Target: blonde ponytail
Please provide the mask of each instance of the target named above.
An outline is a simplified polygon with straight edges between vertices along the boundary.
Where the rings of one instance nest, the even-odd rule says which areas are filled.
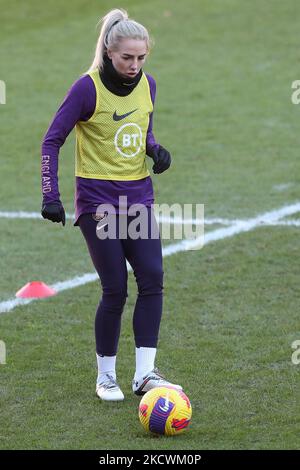
[[[108,48],[113,50],[117,50],[119,42],[124,38],[128,38],[142,40],[146,41],[147,48],[148,52],[150,48],[150,41],[147,29],[142,25],[133,20],[129,19],[127,12],[122,9],[113,9],[102,18],[100,20],[97,26],[102,25],[100,31],[99,37],[96,45],[95,56],[91,65],[87,72],[97,69],[102,70],[104,63],[103,58]]]

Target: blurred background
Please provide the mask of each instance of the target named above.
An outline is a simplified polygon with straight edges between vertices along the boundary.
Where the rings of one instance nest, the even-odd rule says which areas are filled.
[[[6,83],[6,104],[0,104],[0,160],[1,164],[0,207],[1,244],[0,249],[0,303],[13,299],[16,291],[31,280],[41,280],[50,284],[94,272],[83,238],[70,219],[65,228],[38,218],[16,216],[14,212],[39,213],[41,206],[40,149],[43,136],[70,87],[88,68],[92,61],[98,35],[96,24],[111,8],[124,7],[132,18],[146,26],[156,43],[143,69],[155,78],[157,86],[154,120],[154,133],[158,141],[172,153],[173,163],[169,171],[153,178],[157,203],[205,204],[206,235],[224,226],[209,221],[219,217],[231,221],[246,220],[299,203],[299,137],[300,107],[291,102],[293,80],[299,79],[299,2],[295,0],[186,0],[118,1],[74,0],[70,2],[0,0],[0,79]],[[178,253],[164,259],[165,283],[164,315],[158,358],[170,377],[183,384],[194,408],[191,429],[177,441],[144,435],[137,418],[138,399],[130,395],[130,384],[134,366],[134,351],[131,321],[136,293],[134,278],[130,275],[130,295],[125,309],[119,356],[120,383],[129,397],[123,404],[108,408],[94,398],[95,373],[93,323],[100,292],[98,281],[61,293],[55,297],[0,312],[0,338],[7,346],[7,363],[0,366],[0,448],[192,449],[299,448],[299,424],[296,395],[299,385],[299,369],[291,363],[292,342],[300,338],[298,315],[299,305],[299,209],[284,221],[291,224],[255,225],[254,230],[228,238],[222,237],[197,252]],[[59,176],[61,197],[67,212],[74,213],[74,135],[73,131],[60,151]]]

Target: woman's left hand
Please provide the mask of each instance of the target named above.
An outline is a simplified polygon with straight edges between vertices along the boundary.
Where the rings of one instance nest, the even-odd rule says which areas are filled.
[[[165,171],[170,167],[171,163],[171,156],[169,152],[163,147],[160,144],[158,150],[154,149],[152,149],[149,156],[153,159],[154,163],[153,167],[152,168],[154,174],[159,174]]]

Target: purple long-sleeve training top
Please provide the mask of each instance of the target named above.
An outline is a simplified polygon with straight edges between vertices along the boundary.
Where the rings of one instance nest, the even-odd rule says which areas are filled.
[[[42,143],[41,170],[43,203],[58,202],[60,198],[58,182],[58,158],[60,149],[68,136],[78,121],[86,121],[93,115],[96,104],[96,91],[94,83],[89,75],[84,75],[73,84],[62,103],[45,135]],[[76,177],[74,205],[75,205],[75,226],[81,214],[95,212],[99,204],[112,204],[118,214],[119,196],[127,196],[127,202],[128,206],[139,203],[148,206],[154,203],[154,197],[152,181],[150,176],[139,180],[129,181],[114,181]],[[160,145],[156,141],[153,134],[153,113],[151,113],[146,138],[146,152]],[[152,102],[154,106],[156,91],[156,83],[152,76],[146,74],[149,83]]]

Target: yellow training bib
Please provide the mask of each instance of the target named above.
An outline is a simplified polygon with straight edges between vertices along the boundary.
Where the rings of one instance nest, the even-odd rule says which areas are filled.
[[[139,83],[128,96],[118,96],[110,92],[101,81],[98,70],[89,73],[94,82],[96,90],[96,105],[94,113],[88,121],[79,121],[76,125],[76,157],[75,172],[76,176],[87,178],[113,180],[137,180],[150,176],[146,164],[146,138],[150,114],[153,110],[149,84],[144,72]]]

